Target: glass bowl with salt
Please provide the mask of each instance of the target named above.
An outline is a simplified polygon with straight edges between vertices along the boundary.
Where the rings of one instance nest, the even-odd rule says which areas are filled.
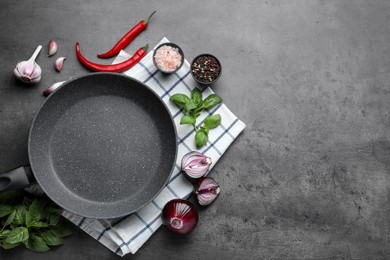
[[[184,54],[182,50],[177,44],[171,43],[167,42],[169,43],[164,43],[156,47],[153,54],[153,62],[156,68],[160,71],[167,74],[173,73],[179,70],[182,66],[184,62]]]

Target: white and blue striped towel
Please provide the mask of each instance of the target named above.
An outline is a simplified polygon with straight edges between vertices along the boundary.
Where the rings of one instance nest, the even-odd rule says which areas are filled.
[[[168,76],[162,74],[155,69],[152,59],[153,52],[151,50],[139,63],[129,70],[123,73],[143,82],[151,89],[156,92],[167,105],[176,124],[178,139],[178,155],[175,169],[167,185],[157,197],[149,204],[135,213],[120,219],[108,220],[98,220],[78,216],[68,212],[64,212],[63,216],[82,229],[105,246],[117,254],[123,256],[129,253],[135,253],[152,235],[162,224],[160,213],[163,207],[169,200],[176,198],[188,198],[194,188],[183,176],[180,172],[181,159],[183,155],[193,150],[197,150],[194,141],[194,131],[192,127],[188,125],[180,125],[180,119],[183,112],[169,101],[170,96],[176,93],[184,93],[190,95],[191,90],[198,86],[190,74],[190,65],[186,59],[180,71]],[[221,114],[222,120],[221,125],[209,132],[209,141],[206,146],[199,151],[211,157],[214,166],[219,159],[235,139],[245,127],[245,124],[238,119],[224,104],[220,104],[207,113],[202,113],[197,120],[200,125],[206,116],[216,113]],[[114,64],[131,57],[128,53],[122,51],[114,61]],[[204,98],[214,92],[209,88],[202,89]],[[169,41],[165,38],[163,38],[159,44]]]

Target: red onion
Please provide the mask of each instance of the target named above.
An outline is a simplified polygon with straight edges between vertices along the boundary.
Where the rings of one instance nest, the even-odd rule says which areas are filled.
[[[196,226],[198,222],[198,213],[196,207],[190,202],[186,200],[180,199],[173,199],[167,203],[164,207],[162,211],[162,220],[164,225],[171,231],[175,233],[182,234],[186,234],[192,231]]]
[[[181,168],[183,172],[184,172],[186,176],[192,179],[195,179],[203,177],[207,172],[209,168],[212,163],[211,158],[201,153],[196,151],[192,151],[183,156],[181,164]]]
[[[213,178],[209,177],[206,177],[202,178],[198,181],[196,186],[194,192],[197,197],[198,201],[200,205],[205,206],[211,204],[216,198],[220,192],[220,188],[218,184]]]

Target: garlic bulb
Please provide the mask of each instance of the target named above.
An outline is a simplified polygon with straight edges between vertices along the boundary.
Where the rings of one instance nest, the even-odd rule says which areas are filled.
[[[41,76],[42,72],[41,68],[35,61],[38,55],[42,48],[42,47],[43,46],[39,45],[29,60],[25,61],[22,61],[17,64],[14,70],[14,75],[20,80],[25,83],[27,83],[32,84],[37,83],[41,80]]]

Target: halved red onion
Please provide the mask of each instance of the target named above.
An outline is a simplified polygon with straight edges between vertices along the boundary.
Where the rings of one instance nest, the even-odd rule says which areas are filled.
[[[216,181],[212,178],[210,177],[204,177],[199,180],[196,185],[194,192],[197,197],[198,201],[200,205],[205,206],[211,204],[216,198],[220,192],[220,187]]]
[[[197,179],[203,177],[207,172],[209,168],[212,163],[211,158],[201,153],[196,151],[192,151],[183,156],[181,164],[181,168],[184,173],[189,177],[193,179]]]
[[[196,226],[198,222],[198,213],[196,207],[190,202],[186,200],[180,199],[173,199],[167,203],[164,207],[162,211],[162,221],[165,226],[171,231],[178,234],[186,234],[192,231]]]

